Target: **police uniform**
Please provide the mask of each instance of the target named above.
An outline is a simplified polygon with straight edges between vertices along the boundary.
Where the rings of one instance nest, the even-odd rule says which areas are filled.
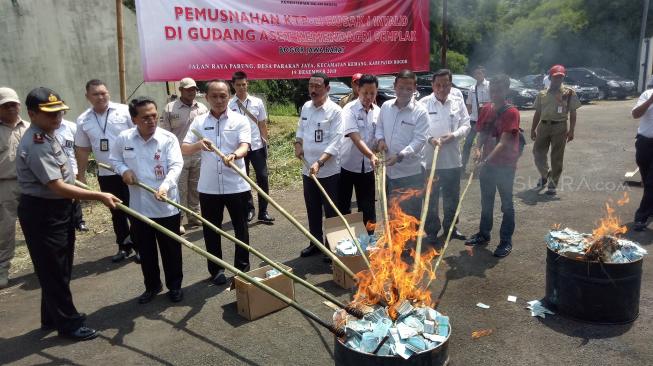
[[[536,129],[536,138],[533,147],[534,162],[539,172],[541,177],[549,179],[549,189],[555,189],[558,185],[559,179],[563,169],[563,162],[568,130],[567,121],[567,117],[571,111],[574,111],[579,108],[581,104],[574,90],[565,86],[561,86],[559,90],[552,90],[548,89],[540,91],[537,96],[534,103],[536,111],[540,111],[540,121]],[[551,167],[549,170],[548,158],[549,146],[551,149]]]
[[[42,289],[41,314],[42,328],[57,329],[61,335],[68,335],[84,327],[85,316],[77,311],[73,302],[69,284],[71,279],[75,237],[74,224],[72,220],[73,203],[71,199],[62,198],[48,187],[48,183],[59,179],[68,184],[74,184],[75,179],[71,164],[63,148],[54,136],[50,136],[33,123],[25,133],[19,145],[16,163],[17,178],[21,193],[18,209],[18,217],[36,274]],[[46,88],[37,88],[28,95],[26,105],[31,110],[38,108],[45,112],[53,112],[68,109],[61,101],[58,95]],[[89,335],[93,336],[96,332],[90,329]]]
[[[90,107],[77,118],[77,128],[75,139],[75,145],[79,147],[91,148],[97,162],[110,165],[109,155],[113,144],[120,133],[134,126],[126,105],[110,102],[106,111],[99,115]],[[106,169],[98,168],[98,183],[102,191],[111,193],[120,199],[125,205],[129,205],[129,190],[120,176]],[[114,232],[116,236],[116,242],[121,250],[129,252],[133,245],[130,234],[128,215],[118,210],[111,210],[111,214]]]
[[[136,127],[121,132],[116,140],[110,155],[111,164],[120,176],[130,169],[139,181],[157,190],[161,187],[167,187],[167,195],[169,199],[178,202],[178,194],[177,183],[183,167],[183,160],[178,140],[174,134],[161,128],[156,128],[154,133],[148,140],[144,140]],[[139,245],[139,253],[141,257],[141,265],[146,291],[157,293],[161,290],[160,272],[158,263],[157,244],[160,251],[164,270],[166,286],[171,291],[180,290],[183,276],[182,271],[182,255],[181,246],[175,241],[140,220],[133,220],[132,227],[134,236]],[[135,185],[130,185],[130,207],[173,232],[179,233],[180,223],[179,210],[170,204],[159,201],[149,192]]]
[[[59,128],[55,132],[55,136],[59,143],[62,147],[68,158],[74,174],[77,175],[78,171],[74,148],[74,139],[77,129],[77,125],[73,122],[63,119]],[[85,226],[81,204],[79,200],[74,200],[73,204],[74,208],[73,221],[77,229],[80,229]]]
[[[203,217],[217,226],[222,227],[223,217],[225,206],[229,213],[236,237],[245,243],[249,243],[249,237],[247,221],[247,201],[251,187],[241,176],[223,162],[218,155],[211,151],[201,151],[201,168],[198,189],[200,196],[200,204]],[[192,133],[193,128],[201,133],[225,154],[229,154],[236,150],[242,142],[250,145],[251,139],[250,124],[246,117],[234,112],[228,108],[217,118],[210,112],[194,119],[185,138],[184,143],[193,144],[199,141],[196,135]],[[208,227],[204,226],[203,231],[207,251],[222,259],[221,237]],[[241,270],[246,270],[249,266],[249,251],[237,245],[235,251],[234,266]],[[224,269],[211,261],[207,261],[208,269],[212,278],[224,274]],[[233,161],[237,168],[244,170],[244,159],[237,159]]]

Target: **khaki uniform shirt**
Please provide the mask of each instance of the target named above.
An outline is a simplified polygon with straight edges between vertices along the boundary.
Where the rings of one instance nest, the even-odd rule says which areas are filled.
[[[351,93],[339,100],[338,105],[341,107],[343,107],[349,103],[358,99],[358,96],[355,96],[353,92]]]
[[[540,91],[536,97],[534,104],[537,111],[540,111],[540,120],[545,121],[566,121],[570,111],[574,111],[581,107],[581,104],[575,92],[571,89],[564,86],[561,86],[560,90],[552,92],[548,89]]]
[[[186,105],[179,99],[167,104],[161,116],[159,127],[173,133],[177,137],[180,146],[186,136],[191,123],[197,116],[205,114],[209,112],[208,108],[203,104],[195,100],[191,106]],[[201,156],[201,152],[198,152],[190,156],[191,160],[199,160]],[[189,158],[185,156],[185,161]]]
[[[0,123],[0,180],[16,179],[16,160],[17,150],[21,139],[30,125],[31,124],[21,119],[17,123],[15,127],[10,127],[1,122]]]

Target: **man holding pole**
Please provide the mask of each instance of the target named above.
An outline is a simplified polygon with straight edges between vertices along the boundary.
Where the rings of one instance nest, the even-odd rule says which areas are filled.
[[[150,97],[138,97],[129,103],[129,112],[136,127],[122,132],[116,140],[115,147],[111,152],[110,159],[115,170],[129,187],[130,193],[130,202],[129,207],[151,219],[157,224],[175,233],[179,233],[180,223],[180,214],[178,209],[164,202],[156,201],[168,198],[174,201],[178,201],[177,182],[182,170],[183,160],[177,138],[173,133],[157,127],[158,117],[156,103]],[[174,240],[140,220],[134,220],[132,224],[133,233],[139,244],[141,264],[145,285],[145,292],[137,299],[140,304],[149,303],[162,289],[158,261],[157,242],[161,255],[169,298],[173,302],[180,302],[183,297],[181,286],[183,276],[182,271],[182,257],[181,246]],[[156,197],[135,185],[140,182],[157,189]]]
[[[429,202],[429,208],[425,230],[430,239],[434,242],[441,227],[444,229],[444,234],[448,233],[450,227],[454,225],[451,238],[462,240],[467,239],[456,227],[453,221],[460,195],[460,181],[462,170],[462,160],[460,148],[460,143],[470,130],[469,116],[463,99],[450,94],[452,83],[452,75],[449,69],[441,69],[434,73],[432,80],[433,93],[420,101],[427,110],[429,115],[428,143],[424,150],[426,170],[430,169],[434,156],[434,149],[438,144],[440,148],[438,155],[435,174],[437,178],[433,185]],[[442,226],[438,212],[440,191],[442,191],[443,205],[443,217]]]
[[[482,66],[477,66],[473,72],[473,76],[476,80],[473,90],[470,90],[468,98],[466,102],[467,110],[470,116],[470,131],[465,140],[462,156],[462,173],[465,173],[471,150],[473,146],[476,135],[476,130],[475,126],[478,119],[478,113],[480,108],[486,103],[490,102],[489,89],[489,81],[485,79],[485,68]]]
[[[210,106],[210,112],[195,118],[192,123],[181,147],[182,154],[187,155],[202,151],[199,183],[200,203],[202,213],[205,218],[222,229],[224,207],[228,210],[237,239],[249,245],[249,237],[247,221],[247,202],[251,188],[247,182],[230,167],[229,163],[235,164],[238,169],[244,169],[244,158],[248,151],[251,140],[250,124],[246,117],[227,109],[230,98],[230,88],[226,81],[214,80],[207,83],[206,99]],[[221,237],[204,225],[203,232],[208,252],[222,259]],[[236,246],[234,262],[234,267],[247,272],[249,266],[249,252],[240,246]],[[222,285],[227,283],[223,268],[208,260],[208,268],[213,284]],[[224,161],[210,150],[211,143],[227,154]],[[204,135],[205,139],[201,140],[191,131],[196,130]]]
[[[314,174],[327,193],[334,202],[338,202],[338,194],[340,178],[340,150],[343,138],[342,109],[327,96],[330,89],[328,76],[323,73],[314,73],[309,80],[308,87],[311,100],[306,102],[301,110],[294,146],[296,157],[304,161],[304,166],[302,172],[303,190],[309,225],[309,231],[314,237],[326,244],[323,234],[322,223],[323,212],[328,219],[337,215],[310,176]],[[317,253],[319,248],[311,242],[308,247],[304,248],[300,253],[301,257],[307,257]]]
[[[187,133],[190,125],[196,116],[208,113],[206,106],[195,99],[197,94],[198,89],[195,81],[191,78],[183,78],[179,84],[180,97],[176,100],[171,102],[166,105],[161,117],[160,127],[173,133],[181,144]],[[181,205],[188,207],[195,212],[199,212],[200,208],[199,203],[199,194],[197,190],[200,172],[200,152],[189,156],[184,156],[184,162],[178,185]],[[189,227],[195,227],[200,225],[201,223],[190,215],[187,219]],[[179,230],[181,234],[185,234],[185,229],[183,225],[184,214],[182,211],[181,216],[181,223]]]

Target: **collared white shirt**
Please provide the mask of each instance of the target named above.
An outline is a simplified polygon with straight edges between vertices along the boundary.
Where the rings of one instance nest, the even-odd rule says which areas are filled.
[[[653,138],[653,108],[649,107],[645,113],[641,116],[639,123],[638,131],[637,133],[645,137],[649,138]],[[653,89],[650,89],[643,92],[640,96],[633,110],[640,106],[644,103],[650,98],[653,93]]]
[[[362,140],[371,150],[376,141],[375,136],[380,110],[378,106],[373,103],[368,113],[364,108],[359,98],[347,104],[342,110],[344,130],[343,134],[344,138],[342,147],[340,160],[342,168],[351,172],[360,173],[367,173],[373,170],[368,158],[364,156],[347,135],[356,132],[360,134]]]
[[[434,148],[428,141],[431,137],[437,138],[452,133],[456,139],[445,144],[441,145],[436,164],[436,169],[449,169],[462,167],[462,160],[460,146],[460,142],[469,132],[471,128],[470,123],[470,118],[463,99],[449,94],[443,105],[437,98],[432,94],[420,100],[428,112],[429,118],[429,129],[427,135],[427,143],[424,149],[424,161],[426,169],[430,169],[433,160]]]
[[[471,108],[470,120],[474,121],[478,121],[478,107],[482,107],[486,103],[490,103],[489,81],[484,79],[482,83],[479,86],[478,81],[471,89],[470,87],[467,103]],[[477,94],[478,96],[478,104],[477,101]]]
[[[318,178],[325,178],[340,173],[340,151],[343,139],[343,131],[342,110],[340,106],[327,98],[326,102],[319,107],[316,108],[310,100],[304,104],[301,111],[296,134],[296,139],[302,141],[304,156],[309,165],[317,161],[324,152],[331,156],[320,169],[317,175]],[[308,176],[309,170],[304,163],[302,174]],[[321,142],[316,141],[316,137],[321,134]]]
[[[403,108],[396,107],[396,98],[386,101],[381,108],[379,121],[376,132],[376,136],[377,140],[384,139],[388,149],[386,153],[386,159],[401,152],[404,157],[402,161],[387,167],[387,174],[390,179],[396,179],[420,174],[422,167],[423,149],[427,138],[427,134],[429,126],[428,113],[422,105],[413,99]]]
[[[157,190],[162,186],[168,188],[167,196],[171,200],[179,202],[177,185],[183,166],[183,160],[178,140],[174,134],[158,127],[152,135],[146,142],[135,127],[121,133],[116,140],[110,154],[111,164],[118,174],[122,175],[128,170],[132,170],[139,181]],[[179,213],[178,209],[167,203],[156,200],[153,194],[135,185],[129,185],[130,196],[129,207],[150,218],[158,218],[169,217]]]
[[[64,119],[61,124],[59,128],[55,132],[55,136],[61,145],[65,153],[68,157],[70,164],[74,174],[77,175],[78,171],[78,168],[75,156],[74,145],[74,140],[77,129],[77,125],[73,122]]]
[[[98,163],[110,164],[110,152],[116,140],[121,132],[134,127],[127,105],[110,102],[107,110],[102,114],[95,113],[92,108],[88,109],[79,116],[76,122],[78,127],[75,137],[75,145],[79,147],[90,148],[94,154],[95,158]],[[108,139],[108,151],[101,151],[101,139]],[[99,175],[104,176],[116,174],[99,167]]]
[[[229,109],[244,116],[250,122],[251,136],[251,151],[255,151],[264,147],[264,145],[258,124],[259,121],[267,120],[267,113],[263,101],[259,98],[248,94],[246,100],[241,102],[245,108],[257,118],[256,123],[247,115],[245,111],[240,108],[237,103],[238,98],[237,96],[233,96],[228,105]]]
[[[242,142],[250,145],[251,139],[250,124],[246,117],[227,109],[218,119],[209,112],[194,119],[183,142],[193,144],[200,140],[191,132],[194,128],[226,155],[234,152]],[[214,194],[218,195],[239,193],[251,190],[250,185],[230,167],[226,166],[216,153],[210,151],[202,151],[201,158],[200,176],[198,186],[198,192],[206,194]],[[244,159],[238,159],[233,161],[237,167],[243,171],[245,170]]]

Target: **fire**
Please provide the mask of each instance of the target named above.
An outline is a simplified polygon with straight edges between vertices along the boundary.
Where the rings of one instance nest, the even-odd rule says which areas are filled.
[[[438,254],[433,248],[422,254],[419,261],[415,261],[416,255],[415,250],[406,244],[414,243],[420,234],[418,219],[405,213],[400,207],[401,203],[424,193],[422,190],[410,190],[390,200],[388,213],[390,221],[377,242],[377,249],[370,252],[369,256],[371,271],[363,271],[357,274],[358,284],[358,290],[354,297],[354,303],[361,305],[371,305],[378,304],[387,305],[389,314],[395,320],[398,315],[396,307],[405,300],[409,300],[413,305],[420,305],[431,306],[432,302],[430,292],[424,283],[435,278],[435,274],[432,269],[431,261]],[[391,241],[388,240],[386,232],[389,228]],[[414,262],[410,265],[407,261]]]
[[[479,339],[479,338],[491,335],[493,333],[493,329],[480,329],[482,330],[473,331],[471,335],[473,339]]]
[[[616,238],[627,232],[627,227],[621,224],[619,217],[615,214],[615,210],[611,205],[611,199],[605,205],[605,216],[599,222],[596,227],[592,232],[592,236],[588,238],[585,253],[586,258],[592,260],[599,260],[607,254],[613,252],[617,244]],[[619,207],[629,202],[629,196],[625,192],[623,197],[616,202]]]
[[[605,215],[599,222],[597,227],[593,229],[592,236],[592,241],[596,241],[600,239],[605,236],[615,236],[617,237],[627,232],[627,229],[625,225],[621,225],[619,217],[615,215],[615,209],[611,207],[610,203],[608,201],[605,205]]]

